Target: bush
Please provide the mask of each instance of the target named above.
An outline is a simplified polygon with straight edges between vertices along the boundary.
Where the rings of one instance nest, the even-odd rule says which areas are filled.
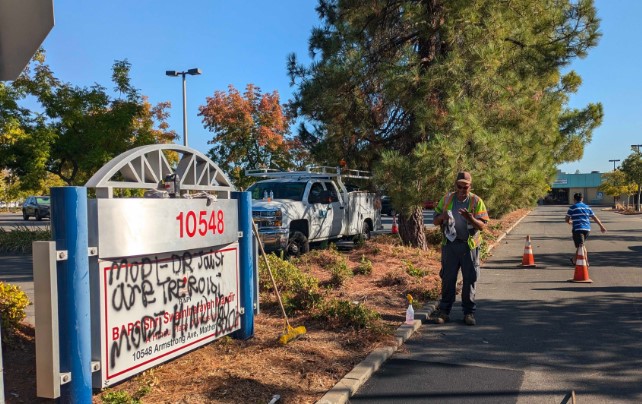
[[[344,300],[338,299],[331,299],[321,304],[318,311],[313,316],[315,319],[327,322],[329,327],[347,327],[359,330],[365,329],[382,330],[381,316],[375,311],[366,307],[365,305]]]
[[[101,397],[102,402],[108,404],[139,404],[140,400],[136,399],[131,396],[125,391],[117,391],[113,392],[104,393]]]
[[[102,394],[101,399],[103,403],[110,404],[139,404],[143,401],[140,400],[151,391],[151,386],[142,386],[132,395],[125,391],[119,391],[109,392]]]
[[[291,313],[298,310],[306,310],[312,308],[321,301],[321,295],[318,286],[318,280],[314,277],[304,273],[297,267],[291,263],[273,254],[266,254],[267,258],[286,310]],[[259,288],[267,292],[274,292],[274,287],[270,278],[267,267],[262,257],[259,258]]]
[[[32,251],[32,241],[47,241],[51,240],[51,232],[49,228],[33,228],[25,226],[16,226],[10,231],[0,227],[0,252],[7,253],[30,254]]]
[[[406,294],[411,294],[415,299],[415,303],[420,302],[424,302],[435,301],[439,300],[441,292],[441,286],[439,282],[434,285],[430,285],[422,284],[413,286],[409,288],[406,292]],[[420,305],[423,306],[423,304]]]
[[[406,269],[406,273],[411,276],[413,277],[420,278],[426,275],[426,271],[423,270],[419,268],[415,267],[413,263],[409,261],[405,261]]]
[[[343,285],[346,280],[353,276],[353,272],[348,266],[346,259],[336,248],[332,243],[328,250],[318,251],[311,252],[304,257],[301,257],[298,262],[304,265],[309,265],[314,262],[322,268],[330,273],[330,279],[328,280],[327,285],[335,288]]]
[[[25,319],[26,315],[25,310],[28,305],[31,304],[25,292],[24,292],[17,286],[1,282],[0,283],[0,314],[2,318],[1,324],[3,337],[13,334],[23,320]]]
[[[329,283],[335,287],[339,287],[343,285],[345,281],[353,276],[353,273],[348,266],[346,261],[343,257],[339,257],[342,258],[336,262],[329,268],[331,273],[331,277]]]
[[[361,258],[359,265],[352,271],[356,275],[369,275],[372,273],[373,265],[371,261],[364,256],[366,255],[362,255]]]

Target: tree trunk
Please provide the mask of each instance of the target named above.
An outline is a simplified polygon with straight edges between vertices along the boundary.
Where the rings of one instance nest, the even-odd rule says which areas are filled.
[[[407,245],[425,250],[427,249],[427,245],[425,233],[425,229],[423,215],[423,211],[421,207],[416,207],[412,214],[408,218],[403,214],[399,214],[399,234],[404,245]]]
[[[640,199],[642,191],[642,188],[640,184],[638,184],[637,202],[636,203],[636,211],[640,212]]]

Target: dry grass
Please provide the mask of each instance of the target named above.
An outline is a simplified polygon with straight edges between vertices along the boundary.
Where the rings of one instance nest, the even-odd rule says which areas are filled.
[[[282,397],[279,403],[313,403],[319,399],[359,362],[377,347],[389,345],[392,340],[391,334],[403,321],[407,305],[405,294],[410,290],[418,300],[417,305],[422,305],[421,293],[428,297],[440,288],[438,276],[440,253],[437,245],[425,252],[399,245],[398,238],[388,235],[375,237],[364,246],[341,254],[351,269],[356,268],[364,257],[372,262],[372,272],[367,275],[357,275],[346,280],[341,287],[324,289],[325,297],[334,297],[357,302],[375,310],[381,315],[383,328],[391,332],[383,333],[370,329],[356,331],[350,328],[332,328],[303,314],[289,319],[293,326],[306,325],[307,335],[284,346],[279,345],[277,340],[283,329],[283,321],[273,296],[261,295],[261,314],[255,317],[255,336],[247,341],[224,338],[152,369],[94,396],[94,403],[103,403],[102,397],[122,391],[130,397],[140,397],[141,403],[268,403],[276,393]],[[33,329],[25,327],[12,346],[5,346],[5,395],[8,403],[37,403],[35,395],[35,363]],[[328,262],[335,259],[334,252],[315,250],[299,261],[298,266],[316,277],[323,283],[329,280]],[[505,216],[490,228],[490,239],[494,239],[525,214],[527,210],[520,210]],[[424,276],[418,277],[415,271],[423,271]]]

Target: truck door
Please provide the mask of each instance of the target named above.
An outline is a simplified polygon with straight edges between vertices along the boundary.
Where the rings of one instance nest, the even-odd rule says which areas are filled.
[[[329,233],[329,237],[337,237],[343,234],[343,229],[345,221],[344,217],[346,214],[345,206],[334,182],[329,181],[324,183],[326,186],[327,191],[329,191],[331,202],[331,209],[330,221],[331,225]]]
[[[309,240],[318,240],[325,237],[326,232],[324,232],[324,226],[326,222],[328,211],[328,206],[323,200],[325,192],[322,182],[313,182],[308,195],[308,203],[311,210],[310,219],[310,233]]]

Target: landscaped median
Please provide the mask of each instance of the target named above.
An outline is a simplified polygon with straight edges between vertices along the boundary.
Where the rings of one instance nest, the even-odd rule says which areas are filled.
[[[341,380],[362,379],[354,373],[365,363],[381,361],[388,351],[409,337],[415,325],[401,326],[408,303],[405,296],[409,293],[415,298],[416,317],[429,314],[439,293],[440,245],[434,229],[429,235],[430,247],[427,251],[401,246],[398,236],[381,235],[346,253],[333,249],[315,250],[297,259],[284,261],[272,256],[270,262],[292,326],[304,325],[308,333],[284,346],[278,343],[279,336],[284,330],[284,320],[264,267],[260,271],[260,313],[255,320],[254,337],[246,341],[224,338],[143,373],[95,395],[94,402],[122,403],[127,402],[213,402],[217,403],[268,402],[277,394],[283,402],[310,403],[318,401]],[[9,402],[33,402],[35,398],[35,364],[33,352],[33,333],[20,332],[18,344],[6,347],[5,366],[5,391]],[[486,240],[490,244],[528,211],[524,210],[513,213],[491,223]]]

